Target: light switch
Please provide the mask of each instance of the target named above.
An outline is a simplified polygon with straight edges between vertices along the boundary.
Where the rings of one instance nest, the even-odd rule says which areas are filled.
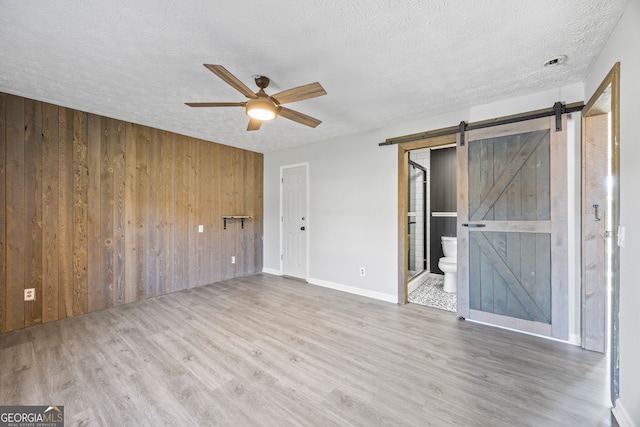
[[[199,233],[203,233],[204,229],[204,226],[203,225],[199,225],[198,227],[198,231]]]

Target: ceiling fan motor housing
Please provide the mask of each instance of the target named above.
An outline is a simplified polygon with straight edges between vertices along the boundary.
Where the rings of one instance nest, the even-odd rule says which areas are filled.
[[[268,87],[270,82],[270,80],[268,77],[260,75],[256,75],[258,76],[255,76],[255,82],[258,87],[262,89],[264,89]]]

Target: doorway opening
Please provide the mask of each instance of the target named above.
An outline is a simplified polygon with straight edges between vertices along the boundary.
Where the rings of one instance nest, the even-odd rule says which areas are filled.
[[[417,153],[417,150],[434,148],[446,146],[455,146],[456,140],[455,133],[446,135],[434,136],[398,144],[398,169],[399,173],[398,188],[398,215],[402,220],[398,222],[399,249],[398,266],[398,301],[403,304],[408,302],[410,279],[409,269],[410,255],[416,253],[410,251],[410,239],[409,222],[413,222],[409,215],[411,211],[409,199],[409,177],[412,166],[409,162],[411,152]],[[414,279],[423,277],[429,273],[431,253],[431,249],[427,239],[424,239],[424,252],[426,260],[421,261],[425,264],[422,275],[413,275]],[[424,228],[428,234],[430,227],[429,217],[428,213],[428,205],[425,209],[425,223]],[[427,171],[427,183],[429,183],[429,172]],[[425,203],[430,199],[425,195]],[[429,193],[429,186],[425,191]],[[423,166],[421,162],[416,162]]]
[[[449,276],[449,284],[456,281],[453,277],[457,263],[454,253],[448,251],[456,248],[457,211],[456,206],[456,161],[455,146],[441,146],[418,149],[410,151],[409,158],[408,206],[409,210],[407,218],[408,240],[408,302],[414,303],[455,313],[457,309],[457,297],[456,286],[449,288],[445,287],[445,273],[442,268],[446,269]],[[448,255],[446,268],[442,260]],[[448,253],[443,253],[445,245]]]

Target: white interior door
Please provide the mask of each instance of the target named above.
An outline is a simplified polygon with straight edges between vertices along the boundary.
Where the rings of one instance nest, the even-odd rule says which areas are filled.
[[[281,237],[282,247],[282,271],[285,275],[307,280],[307,226],[308,222],[307,215],[307,174],[308,166],[304,164],[281,168],[281,189],[282,233]]]

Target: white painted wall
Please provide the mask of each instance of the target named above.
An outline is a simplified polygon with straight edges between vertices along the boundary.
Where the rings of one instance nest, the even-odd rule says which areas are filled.
[[[582,83],[439,116],[345,137],[336,138],[298,148],[266,153],[264,159],[264,272],[279,274],[280,257],[279,230],[280,209],[279,204],[279,168],[284,165],[306,162],[310,163],[310,205],[308,234],[310,251],[308,282],[397,303],[397,146],[378,146],[387,138],[455,125],[462,120],[475,121],[550,107],[558,100],[568,103],[582,101],[584,97]],[[367,272],[366,277],[359,277],[359,266],[364,266]],[[569,168],[569,174],[576,174]]]
[[[620,189],[621,205],[620,220],[626,229],[626,242],[621,250],[620,273],[620,396],[614,412],[621,426],[640,426],[640,338],[638,338],[638,328],[640,324],[640,288],[639,284],[640,274],[640,227],[638,223],[640,208],[640,200],[637,187],[640,182],[640,168],[637,163],[640,158],[640,141],[637,125],[640,114],[640,51],[637,44],[640,40],[640,1],[632,0],[589,74],[585,82],[585,92],[587,99],[593,94],[606,75],[616,62],[621,62],[621,98],[620,143],[621,167]]]
[[[265,271],[278,273],[279,265],[279,168],[284,165],[309,161],[310,169],[308,226],[309,252],[309,282],[362,294],[385,300],[396,301],[396,270],[391,264],[397,256],[397,240],[395,230],[397,203],[388,201],[397,199],[397,188],[396,179],[389,179],[396,171],[393,149],[376,149],[382,134],[361,134],[346,139],[336,139],[303,147],[266,154],[264,158],[264,206],[265,220],[264,261]],[[366,277],[361,277],[358,270],[361,266],[366,268]]]

